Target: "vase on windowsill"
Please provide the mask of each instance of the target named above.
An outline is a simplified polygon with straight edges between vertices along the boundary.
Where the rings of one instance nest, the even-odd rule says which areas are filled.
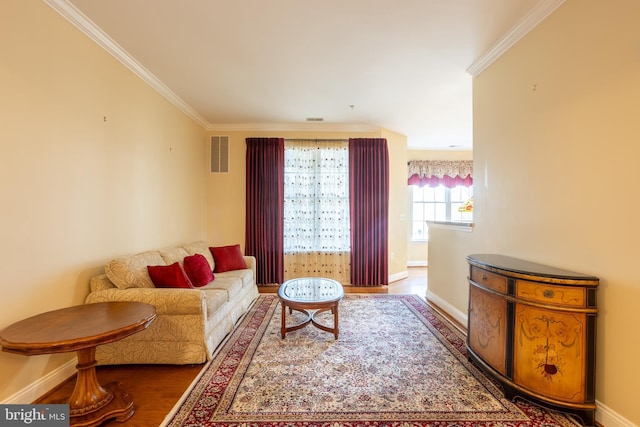
[[[458,208],[458,212],[464,213],[467,212],[473,212],[473,197],[471,197],[461,206]]]

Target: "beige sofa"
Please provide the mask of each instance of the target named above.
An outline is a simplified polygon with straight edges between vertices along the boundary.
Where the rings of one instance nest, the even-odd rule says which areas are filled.
[[[90,293],[84,302],[89,303],[112,301],[139,301],[155,305],[157,316],[147,329],[119,341],[96,347],[96,359],[99,364],[198,364],[210,359],[213,352],[226,335],[233,330],[237,321],[248,309],[259,293],[255,281],[255,257],[243,256],[247,268],[219,273],[215,272],[215,279],[204,286],[192,289],[172,288],[155,288],[146,266],[169,265],[177,262],[181,264],[187,255],[202,254],[214,270],[215,263],[207,242],[199,241],[183,245],[110,260],[105,267],[105,273],[92,278],[90,282]]]

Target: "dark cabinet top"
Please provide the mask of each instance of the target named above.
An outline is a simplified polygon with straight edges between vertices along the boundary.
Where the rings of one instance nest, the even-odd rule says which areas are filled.
[[[511,257],[498,254],[473,254],[467,256],[467,260],[470,264],[500,272],[500,271],[513,273],[524,276],[535,276],[545,278],[552,278],[573,281],[577,281],[583,284],[592,284],[597,285],[599,281],[598,277],[575,272]]]

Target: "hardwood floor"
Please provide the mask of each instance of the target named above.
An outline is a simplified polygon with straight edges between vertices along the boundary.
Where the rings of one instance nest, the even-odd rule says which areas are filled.
[[[135,413],[129,420],[122,422],[108,421],[103,426],[144,427],[150,427],[159,426],[169,412],[205,365],[126,365],[100,366],[96,368],[99,383],[103,385],[112,382],[119,382],[134,402]],[[57,403],[64,402],[71,394],[75,385],[75,375],[34,403]]]
[[[412,267],[408,269],[408,278],[388,284],[388,294],[416,294],[426,300],[427,284],[427,267]]]
[[[141,427],[152,427],[160,425],[166,416],[178,401],[184,392],[195,379],[205,365],[127,365],[101,366],[97,367],[98,382],[103,385],[112,382],[120,382],[135,403],[135,414],[128,420],[121,423],[113,421],[105,423],[104,426]],[[405,279],[392,283],[388,287],[388,294],[416,294],[425,299],[427,286],[427,268],[409,268],[409,277]],[[75,375],[65,382],[33,403],[58,403],[65,400],[72,393],[75,383]]]

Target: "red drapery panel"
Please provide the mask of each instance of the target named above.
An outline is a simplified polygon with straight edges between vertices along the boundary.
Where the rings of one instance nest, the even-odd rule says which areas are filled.
[[[389,163],[387,139],[349,139],[349,189],[351,233],[351,284],[355,286],[376,286],[388,284],[388,227],[389,193]]]
[[[246,232],[245,253],[256,257],[257,262],[256,283],[260,285],[275,284],[282,284],[284,277],[283,213],[284,205],[284,138],[247,138],[246,171]]]

